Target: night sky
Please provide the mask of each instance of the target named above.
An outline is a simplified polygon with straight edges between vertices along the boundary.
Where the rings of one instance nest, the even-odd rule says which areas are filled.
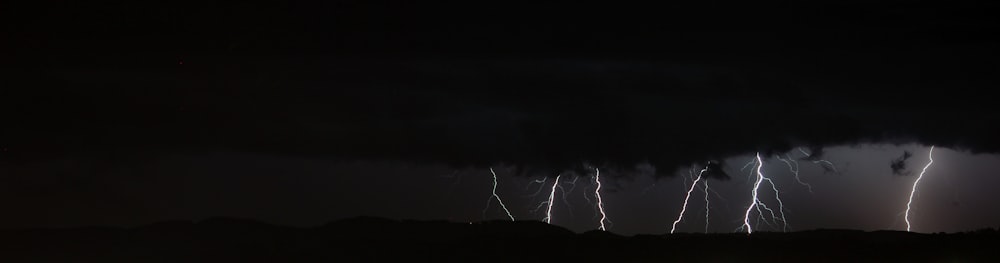
[[[105,1],[28,1],[4,5],[0,105],[0,227],[133,226],[167,220],[199,220],[216,216],[240,217],[287,225],[312,226],[338,219],[360,216],[464,222],[507,219],[492,196],[491,166],[498,175],[497,193],[518,220],[542,220],[545,209],[535,209],[545,199],[556,176],[562,175],[551,222],[578,232],[597,228],[593,177],[600,168],[610,232],[628,234],[669,232],[695,172],[709,164],[709,232],[735,232],[742,224],[756,174],[742,167],[759,152],[764,161],[761,170],[780,189],[790,231],[824,228],[906,230],[903,218],[909,192],[935,145],[934,159],[916,193],[911,216],[915,232],[958,232],[1000,226],[1000,135],[1000,111],[995,93],[1000,72],[1000,4],[989,1],[811,1],[807,3],[707,1],[637,5],[592,1],[517,3],[506,1],[326,1],[252,5],[236,1],[145,2]],[[704,192],[696,188],[678,232],[705,232]],[[811,194],[776,156],[795,158],[801,167],[800,178],[812,186]],[[753,219],[754,230],[781,231],[782,225]],[[774,191],[762,186],[761,198],[775,209]]]

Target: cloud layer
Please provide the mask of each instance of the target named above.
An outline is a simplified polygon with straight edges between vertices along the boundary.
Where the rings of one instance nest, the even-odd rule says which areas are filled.
[[[11,160],[46,158],[56,155],[133,157],[151,154],[218,149],[286,154],[338,160],[396,160],[478,166],[503,163],[548,170],[580,169],[584,164],[633,170],[637,163],[649,163],[666,175],[678,167],[751,152],[773,153],[802,146],[816,150],[824,146],[873,142],[933,144],[978,152],[1000,152],[996,100],[983,91],[997,85],[996,22],[975,10],[991,10],[992,5],[975,8],[958,5],[939,11],[874,2],[867,11],[873,14],[859,19],[841,11],[854,9],[829,3],[804,6],[728,8],[694,5],[673,6],[656,15],[605,10],[608,19],[554,15],[557,6],[540,6],[518,21],[498,20],[506,9],[449,15],[432,7],[418,7],[412,12],[393,13],[376,4],[341,3],[329,17],[313,14],[322,7],[204,5],[206,12],[176,18],[169,13],[142,15],[159,9],[140,9],[129,14],[138,18],[135,30],[84,6],[52,9],[51,15],[81,23],[58,23],[38,18],[19,20],[26,29],[11,44],[30,50],[45,50],[14,55],[5,70],[15,76],[3,93],[1,142]],[[262,11],[272,23],[259,22]]]

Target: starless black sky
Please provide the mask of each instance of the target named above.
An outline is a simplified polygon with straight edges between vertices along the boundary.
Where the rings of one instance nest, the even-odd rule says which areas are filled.
[[[263,4],[218,1],[178,2],[41,2],[12,3],[4,12],[4,74],[0,161],[9,168],[2,176],[13,189],[23,182],[57,200],[99,195],[81,190],[107,183],[127,185],[118,176],[179,179],[199,169],[230,171],[241,165],[221,161],[183,169],[157,163],[178,156],[247,154],[275,157],[257,161],[281,168],[285,159],[406,166],[483,169],[491,165],[517,165],[515,175],[552,176],[568,170],[586,174],[585,164],[607,168],[610,177],[632,179],[638,163],[654,165],[657,177],[671,177],[689,165],[757,152],[778,153],[804,147],[816,152],[826,147],[864,143],[921,143],[980,153],[1000,151],[995,96],[997,65],[997,3],[984,1],[835,1],[746,3],[718,1],[647,4],[565,1],[540,3],[484,2],[334,1]],[[25,200],[21,226],[43,221],[41,201]],[[131,206],[150,211],[171,211],[171,202],[138,201]],[[248,170],[245,176],[267,178],[294,176],[275,170]],[[169,190],[183,192],[204,184],[191,182]],[[365,177],[392,180],[401,173],[372,174]],[[231,205],[252,206],[259,201],[236,199]],[[270,189],[267,180],[254,183],[253,188]],[[240,177],[217,175],[239,185]],[[901,151],[886,156],[885,168]],[[333,188],[346,193],[372,190]],[[72,225],[74,215],[59,222]]]

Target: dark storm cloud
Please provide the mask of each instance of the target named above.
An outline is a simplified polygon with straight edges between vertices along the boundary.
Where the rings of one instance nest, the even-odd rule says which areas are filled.
[[[906,162],[911,156],[912,158],[912,153],[908,151],[904,151],[902,155],[898,158],[894,159],[890,162],[890,167],[894,175],[907,176],[912,174],[912,171],[906,170]]]
[[[671,175],[676,168],[758,151],[768,155],[806,145],[812,151],[807,160],[821,157],[823,146],[875,142],[917,142],[982,152],[1000,152],[997,126],[1000,115],[991,97],[970,95],[995,85],[996,61],[995,22],[961,12],[928,18],[882,17],[895,7],[875,5],[873,18],[845,23],[849,15],[810,16],[810,12],[788,13],[802,23],[791,25],[775,18],[714,22],[672,23],[718,12],[688,12],[676,8],[677,17],[658,15],[671,23],[631,14],[613,22],[586,19],[574,24],[550,17],[545,9],[512,23],[491,20],[504,12],[462,15],[458,20],[430,15],[425,19],[413,19],[411,12],[368,12],[381,9],[357,3],[336,8],[329,16],[311,15],[314,9],[287,5],[267,14],[273,23],[256,22],[254,13],[271,7],[210,5],[204,11],[177,19],[168,11],[155,16],[135,16],[152,31],[137,30],[80,9],[56,10],[52,16],[81,18],[79,23],[56,24],[40,18],[26,18],[37,31],[55,33],[25,36],[14,45],[44,47],[52,51],[15,56],[26,64],[6,68],[19,76],[2,95],[11,101],[0,106],[5,120],[0,139],[10,159],[46,158],[51,155],[90,155],[95,151],[153,153],[218,149],[286,154],[338,160],[397,160],[469,166],[513,164],[550,175],[570,169],[584,173],[583,164],[632,171],[637,163],[649,163],[662,175]],[[727,9],[720,12],[746,18],[747,14]]]
[[[710,161],[702,168],[707,169],[702,175],[706,178],[721,180],[729,180],[730,178],[729,174],[724,171],[725,164],[721,161]]]
[[[797,150],[806,156],[799,158],[801,160],[812,162],[818,165],[822,169],[824,170],[824,173],[836,173],[838,172],[836,168],[832,163],[828,161],[823,159],[824,152],[823,147],[817,146],[811,146],[807,152],[803,147],[799,147]]]
[[[997,150],[988,135],[996,114],[968,114],[984,110],[978,106],[923,106],[943,97],[914,92],[912,101],[888,105],[879,99],[858,99],[858,94],[879,98],[879,93],[819,88],[810,83],[795,88],[781,78],[792,73],[746,68],[734,69],[652,63],[551,60],[432,61],[323,63],[314,67],[326,69],[310,74],[292,73],[300,68],[282,69],[285,63],[273,61],[221,66],[199,66],[199,59],[194,58],[165,74],[131,72],[105,73],[97,71],[65,72],[49,85],[60,93],[26,91],[32,103],[14,103],[21,115],[7,117],[15,124],[5,129],[6,145],[17,153],[89,152],[94,149],[153,151],[225,148],[247,151],[275,152],[338,159],[386,159],[482,166],[501,163],[522,165],[553,171],[587,165],[628,168],[647,161],[664,175],[678,167],[756,151],[770,153],[791,150],[800,145],[830,145],[880,141],[895,142],[913,141],[984,151]],[[823,153],[814,146],[805,160],[817,159]],[[171,83],[157,82],[161,78],[169,78]],[[951,115],[976,116],[955,119]]]

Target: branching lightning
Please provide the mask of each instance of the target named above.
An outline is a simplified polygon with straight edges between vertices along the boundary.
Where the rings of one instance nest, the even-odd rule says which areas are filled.
[[[578,176],[574,176],[572,181],[567,182],[572,186],[567,190],[562,191],[562,200],[563,202],[566,206],[566,208],[572,218],[573,214],[572,207],[569,202],[567,197],[576,187],[576,183],[580,177]],[[560,186],[561,189],[564,186]]]
[[[798,162],[794,159],[786,155],[787,159],[783,158],[779,155],[776,155],[776,158],[781,161],[788,165],[790,172],[793,173],[794,177],[799,184],[806,186],[809,192],[813,193],[811,185],[802,181],[800,177],[800,171]]]
[[[759,217],[763,218],[763,211],[765,210],[770,213],[773,221],[782,221],[783,225],[783,230],[787,230],[787,222],[785,218],[783,204],[779,196],[781,194],[771,179],[766,177],[762,172],[763,163],[759,151],[756,155],[755,161],[757,165],[755,171],[757,178],[753,186],[751,204],[746,208],[744,219],[744,224],[739,229],[744,230],[750,235],[753,231],[750,221],[749,221],[751,212],[756,209]],[[779,219],[773,210],[768,207],[761,201],[759,199],[758,191],[760,186],[765,180],[770,184],[775,193],[775,198],[778,202],[779,206],[778,212],[781,216]]]
[[[597,206],[601,215],[600,224],[599,230],[606,231],[605,221],[607,221],[607,216],[604,210],[604,207],[602,197],[600,193],[600,190],[602,186],[600,179],[600,172],[598,168],[595,168],[596,173],[595,177],[595,181],[596,185],[595,193],[597,200]]]
[[[752,233],[752,227],[749,222],[750,213],[754,208],[758,206],[758,190],[759,186],[763,179],[763,176],[760,170],[762,165],[759,165],[756,170],[757,178],[756,182],[754,184],[752,192],[752,201],[745,212],[744,223],[742,227],[747,231],[747,235]],[[760,154],[757,152],[756,158],[757,162],[761,162]]]
[[[909,219],[910,215],[911,206],[915,192],[920,181],[926,172],[926,171],[931,165],[934,161],[933,158],[933,154],[934,146],[932,145],[928,153],[929,157],[929,161],[922,170],[917,178],[912,185],[911,190],[907,204],[907,207],[905,213],[904,219],[906,223],[907,227],[907,231],[911,231],[911,223]]]
[[[516,220],[515,219],[511,213],[506,207],[498,195],[496,191],[497,185],[498,185],[498,181],[497,176],[492,167],[488,168],[493,176],[493,184],[492,195],[489,200],[488,198],[487,205],[487,210],[489,207],[489,205],[493,198],[495,198],[499,203],[502,208],[508,216],[512,222],[513,221]]]
[[[682,209],[679,214],[677,219],[673,222],[672,227],[670,232],[671,234],[675,232],[677,224],[681,221],[683,217],[687,207],[689,199],[691,194],[698,184],[702,178],[702,174],[708,170],[707,166],[701,170],[698,175],[693,182],[687,193],[683,203]]]
[[[787,231],[787,221],[784,212],[785,208],[784,208],[782,200],[780,198],[780,193],[773,181],[769,178],[764,178],[771,186],[775,194],[775,198],[779,205],[779,209],[778,211],[781,217],[782,225],[782,229],[783,231]],[[773,211],[771,211],[772,213],[772,219],[773,217]]]

